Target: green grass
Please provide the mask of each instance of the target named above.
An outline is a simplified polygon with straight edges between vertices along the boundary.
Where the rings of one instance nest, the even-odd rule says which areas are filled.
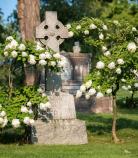
[[[87,129],[88,133],[89,143],[85,145],[70,146],[64,145],[59,146],[33,145],[27,145],[19,146],[15,144],[7,145],[0,145],[0,158],[55,158],[138,158],[138,109],[130,110],[125,109],[121,109],[119,112],[118,117],[117,128],[117,132],[119,136],[123,141],[119,144],[114,144],[111,140],[111,124],[112,120],[110,114],[77,114],[78,118],[86,121]]]
[[[82,120],[86,121],[87,130],[89,143],[85,145],[69,145],[71,146],[63,145],[52,146],[44,145],[24,145],[20,146],[16,144],[6,145],[0,145],[0,158],[55,158],[138,158],[138,109],[125,109],[121,108],[123,109],[119,109],[117,125],[117,133],[119,137],[123,141],[119,144],[114,144],[111,139],[111,134],[112,116],[109,114],[80,114],[82,113],[77,114],[77,117]],[[119,103],[123,108],[122,103],[122,101],[127,97],[125,96],[130,96],[130,94],[125,92],[126,91],[119,91],[118,95]],[[10,137],[5,137],[11,139],[12,134]],[[137,92],[136,97],[138,96]]]

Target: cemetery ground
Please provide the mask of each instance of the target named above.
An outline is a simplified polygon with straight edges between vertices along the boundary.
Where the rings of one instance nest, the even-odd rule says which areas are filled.
[[[86,114],[78,113],[77,116],[79,119],[87,121],[86,122],[88,135],[89,143],[85,145],[57,145],[53,146],[43,145],[22,145],[20,146],[16,144],[5,145],[3,144],[0,145],[0,158],[19,158],[17,157],[23,158],[27,157],[28,158],[79,158],[137,158],[138,156],[138,108],[136,109],[132,109],[120,108],[118,109],[119,113],[118,112],[117,130],[118,136],[121,138],[122,142],[118,144],[114,144],[111,140],[111,126],[112,118],[111,114]],[[119,101],[121,101],[121,103],[123,99],[127,94],[123,92],[119,93]]]

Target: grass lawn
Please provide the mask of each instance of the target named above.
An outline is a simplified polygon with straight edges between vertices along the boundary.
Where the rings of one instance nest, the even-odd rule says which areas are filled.
[[[112,116],[109,114],[78,114],[78,118],[86,121],[88,136],[89,140],[89,144],[85,145],[71,146],[57,146],[35,145],[27,145],[19,146],[15,144],[7,145],[0,145],[0,158],[138,158],[138,109],[119,109],[117,127],[117,131],[119,136],[122,140],[122,143],[118,144],[116,144],[112,143],[111,138],[111,130]]]

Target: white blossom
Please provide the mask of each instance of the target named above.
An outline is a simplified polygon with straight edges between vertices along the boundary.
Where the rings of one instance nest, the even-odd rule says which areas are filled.
[[[52,56],[55,58],[60,59],[61,57],[62,56],[58,53],[57,53]]]
[[[42,97],[46,97],[46,93],[42,93]]]
[[[112,93],[112,89],[107,89],[106,93],[108,94]]]
[[[30,119],[30,125],[33,126],[35,122],[34,119]]]
[[[31,65],[35,65],[36,64],[36,60],[32,58],[31,57],[28,61]]]
[[[10,54],[6,51],[4,53],[5,58],[6,57]]]
[[[111,55],[110,51],[107,51],[103,54],[106,56],[110,56]]]
[[[44,53],[42,53],[39,55],[39,59],[42,60],[46,59],[46,54]]]
[[[20,44],[18,48],[20,51],[24,51],[26,48],[24,44]]]
[[[44,66],[48,63],[44,60],[40,60],[39,63],[41,66]]]
[[[107,25],[103,25],[103,30],[108,30]]]
[[[41,88],[39,88],[36,90],[40,93],[43,93],[45,91]]]
[[[91,98],[89,97],[91,97],[89,93],[85,94],[86,101],[87,100]]]
[[[92,29],[96,29],[97,27],[95,24],[91,24],[89,28]]]
[[[91,96],[94,95],[95,95],[96,91],[94,88],[91,88],[88,92]]]
[[[126,82],[126,80],[125,79],[121,79],[122,82]]]
[[[30,54],[29,57],[31,59],[35,59],[36,57],[34,55]]]
[[[107,47],[106,46],[102,46],[102,50],[103,52],[107,51]]]
[[[12,49],[16,49],[17,45],[18,47],[18,42],[16,40],[12,40],[10,44],[9,42],[9,48]]]
[[[41,43],[37,41],[36,44],[36,50],[41,51],[39,50],[44,50],[44,49],[41,45]]]
[[[44,111],[48,109],[46,108],[51,108],[51,106],[50,102],[46,102],[48,103],[40,103],[40,107],[39,105],[41,111],[42,109]]]
[[[15,58],[17,57],[18,53],[16,51],[12,51],[11,54],[12,57]]]
[[[115,25],[119,25],[119,24],[118,20],[114,20],[113,22]]]
[[[86,90],[86,86],[85,85],[81,85],[80,90],[81,92],[85,92]]]
[[[85,30],[84,33],[85,35],[89,35],[89,30]]]
[[[25,117],[23,121],[25,123],[23,124],[30,125],[30,118],[29,117]]]
[[[65,62],[63,61],[59,61],[58,63],[58,67],[63,67],[65,64]]]
[[[66,26],[68,30],[69,29],[71,28],[71,24],[67,24]]]
[[[114,69],[115,68],[115,64],[116,63],[112,62],[108,64],[108,68],[110,69]]]
[[[50,102],[46,102],[48,103],[44,103],[45,107],[47,108],[51,108],[51,106]]]
[[[130,85],[126,86],[129,88],[127,89],[131,89],[131,86]]]
[[[117,68],[116,71],[117,74],[121,74],[122,70],[121,72],[121,68]]]
[[[4,111],[3,110],[0,114],[1,117],[5,117],[6,116],[6,112]]]
[[[42,110],[46,110],[45,104],[44,103],[40,103],[39,107],[41,111]]]
[[[90,88],[92,84],[92,81],[90,80],[85,83],[86,88]]]
[[[25,124],[29,126],[31,126],[29,125],[33,126],[35,122],[34,119],[30,119],[29,117],[25,117],[23,121],[24,123]]]
[[[98,97],[98,99],[103,97],[104,96],[103,93],[99,92],[98,92],[96,96],[97,99]]]
[[[22,57],[27,57],[28,56],[27,52],[22,52]]]
[[[33,112],[31,108],[28,112],[29,114],[33,114]]]
[[[134,86],[136,88],[138,88],[138,83],[135,83]]]
[[[13,39],[13,37],[12,36],[8,36],[6,39],[6,41],[12,41]]]
[[[120,57],[117,61],[117,62],[119,65],[123,65],[125,63],[123,59],[121,58]]]
[[[27,107],[23,106],[21,106],[21,112],[24,113],[28,113],[28,111]]]
[[[136,27],[132,27],[132,31],[135,32],[137,31]]]
[[[16,128],[20,127],[20,123],[19,119],[13,119],[12,121],[12,125],[15,129]]]
[[[51,55],[49,52],[45,52],[46,58],[47,59],[51,59],[52,56]]]
[[[32,104],[29,100],[29,102],[27,102],[27,106],[29,107],[33,105]]]
[[[79,90],[77,90],[76,97],[76,98],[80,98],[82,96],[82,92]]]
[[[69,30],[68,37],[70,37],[70,38],[74,36],[74,34],[71,30],[70,32]]]
[[[122,86],[122,89],[127,90],[128,90],[128,87],[124,86]]]
[[[136,51],[137,47],[135,43],[134,42],[130,42],[127,47],[128,51],[132,52],[132,53]]]
[[[76,28],[76,30],[80,30],[81,29],[81,25],[77,25]]]
[[[55,61],[51,61],[50,64],[51,66],[55,66],[56,64],[56,62]]]
[[[104,39],[104,35],[102,33],[99,35],[99,39],[102,40]]]
[[[98,69],[102,69],[106,66],[105,65],[102,61],[98,61],[100,62],[97,62],[96,67]]]
[[[7,125],[8,121],[8,120],[9,119],[5,118],[4,117],[3,122],[1,125],[2,129],[3,128]]]

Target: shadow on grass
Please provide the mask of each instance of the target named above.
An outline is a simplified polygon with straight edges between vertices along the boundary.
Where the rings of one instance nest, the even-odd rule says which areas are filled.
[[[14,130],[13,128],[9,128],[9,129],[2,130],[0,133],[0,142],[1,144],[5,144],[20,143],[22,141],[23,137],[23,130],[22,129]]]
[[[100,116],[96,114],[78,114],[78,118],[86,121],[87,129],[90,133],[102,134],[107,133],[111,133],[112,125],[112,118],[110,114],[109,116],[104,114]],[[122,129],[129,129],[127,128],[131,129],[138,130],[138,120],[134,120],[127,118],[121,117],[117,119],[117,131],[121,130]]]

